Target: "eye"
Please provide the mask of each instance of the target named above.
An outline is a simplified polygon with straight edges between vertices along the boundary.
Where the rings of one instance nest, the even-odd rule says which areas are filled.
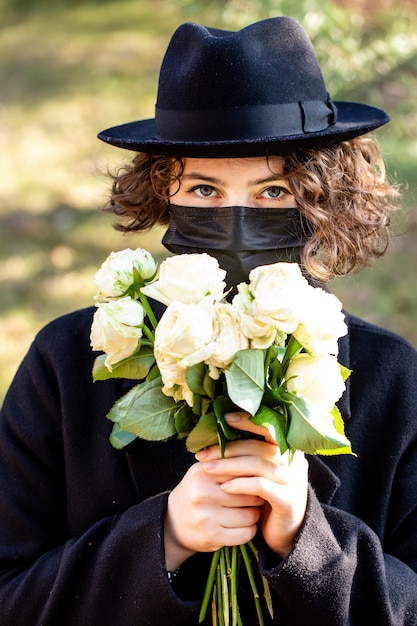
[[[261,196],[265,196],[269,198],[276,199],[280,198],[287,194],[290,194],[289,190],[283,187],[277,186],[271,186],[264,190],[261,194]]]
[[[195,193],[200,196],[206,198],[211,197],[217,195],[214,187],[209,185],[200,185],[193,187],[190,191]]]

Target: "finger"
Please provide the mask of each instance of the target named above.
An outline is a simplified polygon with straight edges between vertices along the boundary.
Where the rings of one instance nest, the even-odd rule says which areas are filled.
[[[263,452],[267,452],[271,450],[275,450],[275,454],[255,454],[231,456],[220,460],[209,460],[201,464],[202,470],[212,477],[220,484],[239,477],[254,477],[265,478],[278,484],[294,484],[307,481],[308,467],[308,463],[305,457],[302,453],[294,455],[293,459],[289,464],[288,459],[288,455],[281,455],[276,447],[269,444],[263,443],[261,448]]]
[[[239,456],[260,456],[271,457],[277,455],[281,457],[280,449],[274,444],[257,439],[247,438],[249,439],[239,439],[227,442],[224,455],[222,456],[219,446],[213,446],[200,451],[196,455],[197,460],[201,462],[220,460]]]
[[[222,457],[220,446],[214,445],[207,448],[204,448],[194,455],[196,459],[201,462],[209,459],[212,460],[217,459],[221,459]]]
[[[250,541],[254,538],[258,530],[256,523],[255,525],[236,528],[219,528],[211,544],[210,548],[201,551],[211,552],[225,546],[234,546],[248,543]]]
[[[285,489],[306,491],[308,482],[308,463],[304,455],[300,454],[287,466],[274,466],[268,462],[256,464],[256,459],[252,459],[243,460],[243,465],[247,466],[251,465],[252,472],[248,471],[239,474],[238,467],[243,459],[240,458],[235,460],[236,464],[236,470],[235,477],[221,483],[220,486],[221,490],[231,494],[235,494],[257,495],[270,502],[276,497],[280,490]],[[229,468],[229,473],[233,474],[233,468]],[[260,471],[257,471],[259,466]]]
[[[274,481],[265,478],[257,477],[248,477],[244,478],[236,478],[226,482],[220,486],[221,490],[231,495],[236,495],[240,494],[253,495],[257,494],[274,509],[281,510],[281,512],[293,510],[293,508],[302,509],[302,513],[304,514],[306,502],[306,491],[301,484],[299,485],[278,484]]]
[[[263,505],[265,501],[257,494],[243,494],[239,493],[233,494],[222,491],[222,496],[224,497],[219,498],[219,504],[224,507],[231,508],[248,508],[259,507]]]
[[[254,477],[239,477],[227,481],[220,486],[221,490],[231,495],[258,495],[262,494],[264,500],[269,502],[276,491],[276,482],[274,485],[268,478]]]
[[[226,528],[240,528],[252,526],[258,522],[260,518],[260,507],[243,507],[239,508],[227,507],[223,507],[218,513],[217,521],[220,526]]]
[[[288,481],[288,472],[287,467],[280,465],[272,458],[263,458],[259,456],[240,456],[216,461],[210,461],[202,463],[203,470],[221,484],[238,477],[264,477],[277,483],[284,484]]]
[[[273,430],[269,431],[268,428],[254,424],[250,419],[250,414],[243,412],[233,412],[225,415],[225,418],[228,424],[234,428],[247,432],[262,436],[266,442],[276,445],[276,442],[273,435]]]

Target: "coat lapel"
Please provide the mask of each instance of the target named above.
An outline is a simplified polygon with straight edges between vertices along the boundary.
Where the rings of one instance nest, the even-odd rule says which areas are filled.
[[[324,504],[330,504],[334,497],[341,483],[339,478],[326,464],[319,456],[308,455],[307,457],[309,462],[309,481],[319,501]]]

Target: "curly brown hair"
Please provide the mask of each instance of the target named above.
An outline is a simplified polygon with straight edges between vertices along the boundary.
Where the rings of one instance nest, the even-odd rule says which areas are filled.
[[[359,271],[374,259],[383,255],[388,245],[390,219],[392,212],[398,209],[399,188],[387,181],[384,163],[375,139],[368,136],[342,142],[332,147],[298,153],[283,157],[285,178],[294,197],[300,213],[306,217],[310,225],[310,236],[302,252],[302,263],[312,276],[322,281],[327,281],[335,276]],[[125,232],[150,230],[155,224],[166,224],[169,220],[169,187],[182,176],[183,164],[181,158],[138,153],[133,160],[114,176],[110,201],[104,210],[122,218],[115,225],[116,229]]]

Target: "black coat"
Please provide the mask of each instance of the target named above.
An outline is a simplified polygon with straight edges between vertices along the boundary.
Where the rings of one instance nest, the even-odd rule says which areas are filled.
[[[108,444],[112,424],[104,417],[116,399],[127,389],[125,381],[91,382],[91,369],[94,358],[88,345],[92,308],[60,318],[40,332],[19,370],[4,403],[0,423],[0,622],[2,626],[71,626],[196,625],[202,583],[207,573],[208,555],[195,555],[184,565],[175,587],[168,582],[164,565],[163,522],[168,493],[195,459],[185,449],[183,441],[155,443],[137,440],[120,452]],[[261,549],[261,569],[268,578],[274,599],[276,624],[309,626],[358,625],[396,626],[417,624],[417,354],[405,340],[349,316],[349,336],[341,341],[340,360],[353,371],[341,408],[356,456],[310,457],[310,490],[306,518],[294,549],[284,561]]]

